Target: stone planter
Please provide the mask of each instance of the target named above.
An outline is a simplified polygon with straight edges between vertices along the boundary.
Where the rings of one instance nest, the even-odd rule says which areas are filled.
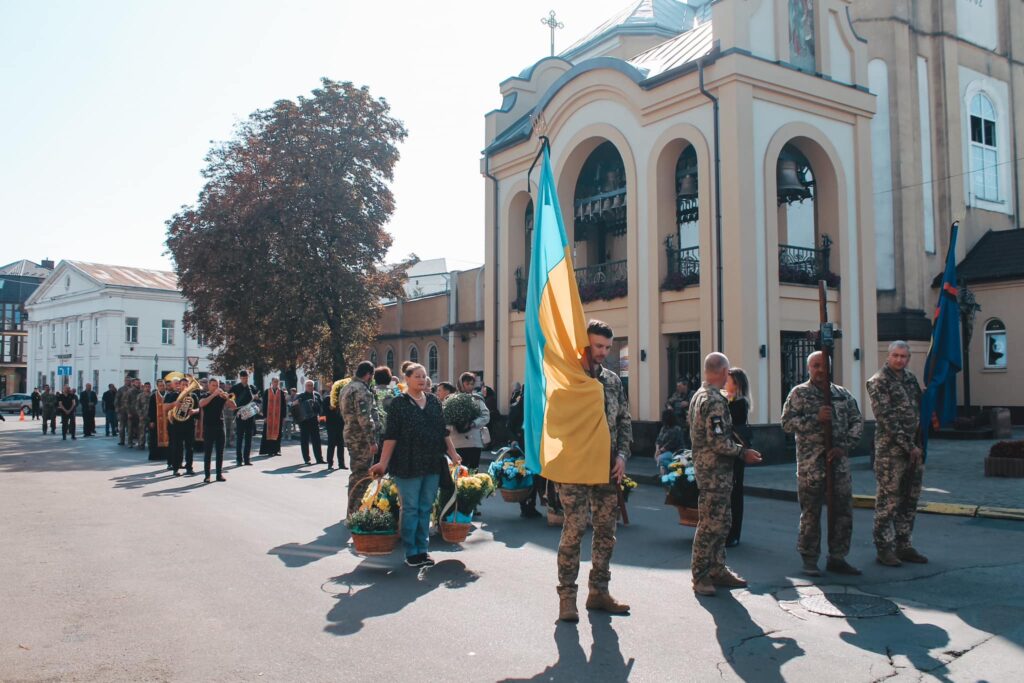
[[[1005,458],[988,456],[985,460],[984,473],[985,477],[1024,477],[1024,459],[1018,458]]]

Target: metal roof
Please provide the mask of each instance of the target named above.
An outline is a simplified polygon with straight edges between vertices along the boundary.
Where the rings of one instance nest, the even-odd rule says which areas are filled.
[[[1024,229],[1009,229],[1005,230],[988,230],[968,252],[965,257],[957,266],[957,276],[969,285],[975,283],[1024,279]],[[937,287],[941,285],[943,273],[939,273],[932,282],[932,287]]]
[[[173,291],[179,291],[176,274],[174,272],[104,264],[99,264],[77,261],[64,261],[87,276],[105,285],[127,287],[132,287]]]
[[[45,279],[53,271],[26,259],[22,259],[0,267],[0,275],[25,276]]]
[[[713,37],[712,24],[709,20],[676,37],[666,41],[630,59],[628,63],[644,71],[648,79],[694,61],[710,53],[713,46]]]
[[[631,33],[641,31],[676,33],[684,30],[691,25],[695,14],[695,9],[682,0],[634,0],[625,8],[601,24],[562,52],[561,56],[570,59],[573,54],[583,51],[588,46],[607,34],[616,31],[623,31]]]

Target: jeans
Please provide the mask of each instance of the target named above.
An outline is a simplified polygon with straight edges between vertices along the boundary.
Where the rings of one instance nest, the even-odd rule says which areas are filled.
[[[251,418],[247,420],[241,420],[236,418],[236,439],[235,444],[237,464],[249,463],[253,434],[255,430],[255,418]]]
[[[395,478],[395,482],[399,490],[402,510],[400,534],[408,557],[426,553],[428,549],[428,536],[431,510],[438,491],[439,481],[439,474],[430,474],[421,477],[403,478]]]
[[[118,422],[116,410],[105,410],[105,416],[106,420],[105,427],[105,436],[117,435]]]

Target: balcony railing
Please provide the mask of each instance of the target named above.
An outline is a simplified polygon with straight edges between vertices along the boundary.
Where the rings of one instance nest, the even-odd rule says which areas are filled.
[[[620,260],[574,269],[582,303],[600,300],[609,300],[626,296],[628,292],[627,277],[628,279],[627,260]],[[528,279],[522,267],[515,269],[515,296],[511,305],[512,311],[525,312],[526,304]]]
[[[660,288],[664,291],[680,291],[689,285],[699,283],[700,275],[699,247],[692,247],[680,248],[677,236],[670,235],[665,241],[668,267],[666,276]]]
[[[816,285],[819,280],[825,280],[829,286],[835,287],[839,286],[839,276],[830,271],[830,252],[831,240],[826,234],[822,239],[822,248],[809,248],[783,244],[779,245],[779,281],[783,283]]]

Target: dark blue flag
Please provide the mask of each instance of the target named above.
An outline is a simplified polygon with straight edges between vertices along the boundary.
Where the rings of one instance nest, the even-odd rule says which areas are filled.
[[[955,419],[957,406],[956,375],[960,372],[962,360],[955,248],[959,223],[953,223],[944,274],[938,301],[934,315],[931,343],[925,365],[924,379],[925,389],[922,397],[920,424],[922,444],[926,454],[929,428],[947,425]]]

